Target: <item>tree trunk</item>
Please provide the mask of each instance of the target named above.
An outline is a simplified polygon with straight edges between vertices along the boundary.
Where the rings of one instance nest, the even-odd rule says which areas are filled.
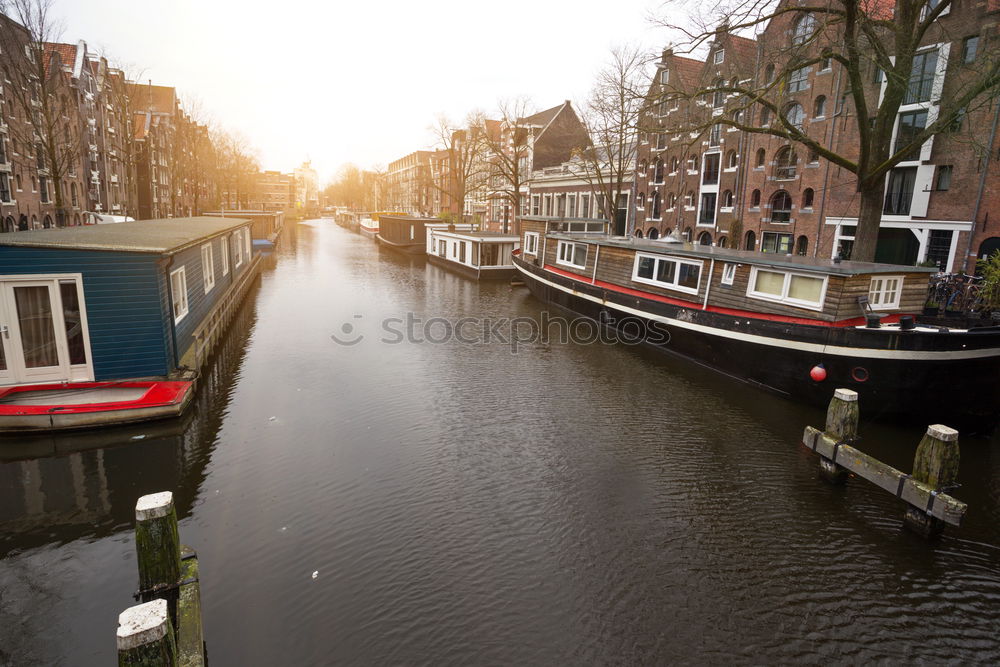
[[[860,192],[861,204],[854,244],[850,259],[855,261],[874,262],[881,219],[884,205],[884,190],[882,184],[882,179],[878,179],[875,185],[863,185]]]

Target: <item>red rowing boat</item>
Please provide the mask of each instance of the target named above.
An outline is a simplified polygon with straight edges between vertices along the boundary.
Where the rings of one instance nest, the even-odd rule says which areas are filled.
[[[23,385],[0,388],[0,433],[16,433],[89,428],[139,422],[179,416],[186,408],[193,396],[193,383],[189,381],[118,381]]]

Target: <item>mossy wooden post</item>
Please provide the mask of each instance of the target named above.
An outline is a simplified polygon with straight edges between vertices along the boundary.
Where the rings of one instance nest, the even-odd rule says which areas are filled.
[[[158,599],[125,609],[119,616],[119,626],[117,630],[118,667],[175,667],[177,659],[177,651],[166,600]]]
[[[171,492],[162,492],[140,497],[135,506],[136,526],[136,546],[139,575],[139,588],[145,602],[155,597],[157,589],[174,586],[180,581],[181,565],[181,550],[176,513]]]
[[[825,429],[825,433],[839,443],[851,443],[855,441],[858,433],[859,414],[858,393],[849,389],[837,388],[828,408]],[[846,482],[849,474],[847,470],[836,464],[837,450],[833,450],[833,460],[821,455],[820,462],[821,477],[832,483],[839,484]]]
[[[930,425],[917,448],[914,460],[912,478],[918,481],[925,483],[937,492],[947,492],[955,486],[958,476],[960,457],[958,438],[958,431],[943,425]],[[931,515],[931,509],[936,498],[936,493],[929,498],[927,508],[909,507],[904,516],[904,526],[926,537],[931,537],[941,534],[945,524],[942,520]]]

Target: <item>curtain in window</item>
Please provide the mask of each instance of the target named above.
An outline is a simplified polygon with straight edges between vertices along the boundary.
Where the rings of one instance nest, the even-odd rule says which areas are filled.
[[[55,366],[59,364],[52,310],[48,286],[24,286],[14,288],[18,321],[25,364],[26,368],[43,368]]]

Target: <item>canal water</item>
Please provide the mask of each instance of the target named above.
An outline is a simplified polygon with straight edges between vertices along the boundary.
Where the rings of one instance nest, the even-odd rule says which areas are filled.
[[[561,317],[517,286],[469,282],[418,259],[398,257],[324,219],[293,226],[209,371],[194,410],[185,421],[78,437],[0,443],[0,664],[112,664],[117,613],[131,605],[136,583],[131,511],[139,494],[174,490],[183,541],[199,550],[208,659],[216,665],[455,664],[750,663],[900,661],[998,663],[1000,651],[1000,441],[963,437],[960,497],[971,505],[965,525],[931,544],[900,530],[902,508],[895,499],[861,480],[836,488],[818,480],[816,456],[798,444],[804,426],[823,422],[821,411],[796,405],[648,349],[590,340],[583,325],[567,342],[530,340],[528,322]],[[862,424],[863,448],[908,471],[923,428]],[[512,326],[525,342],[510,343]]]

